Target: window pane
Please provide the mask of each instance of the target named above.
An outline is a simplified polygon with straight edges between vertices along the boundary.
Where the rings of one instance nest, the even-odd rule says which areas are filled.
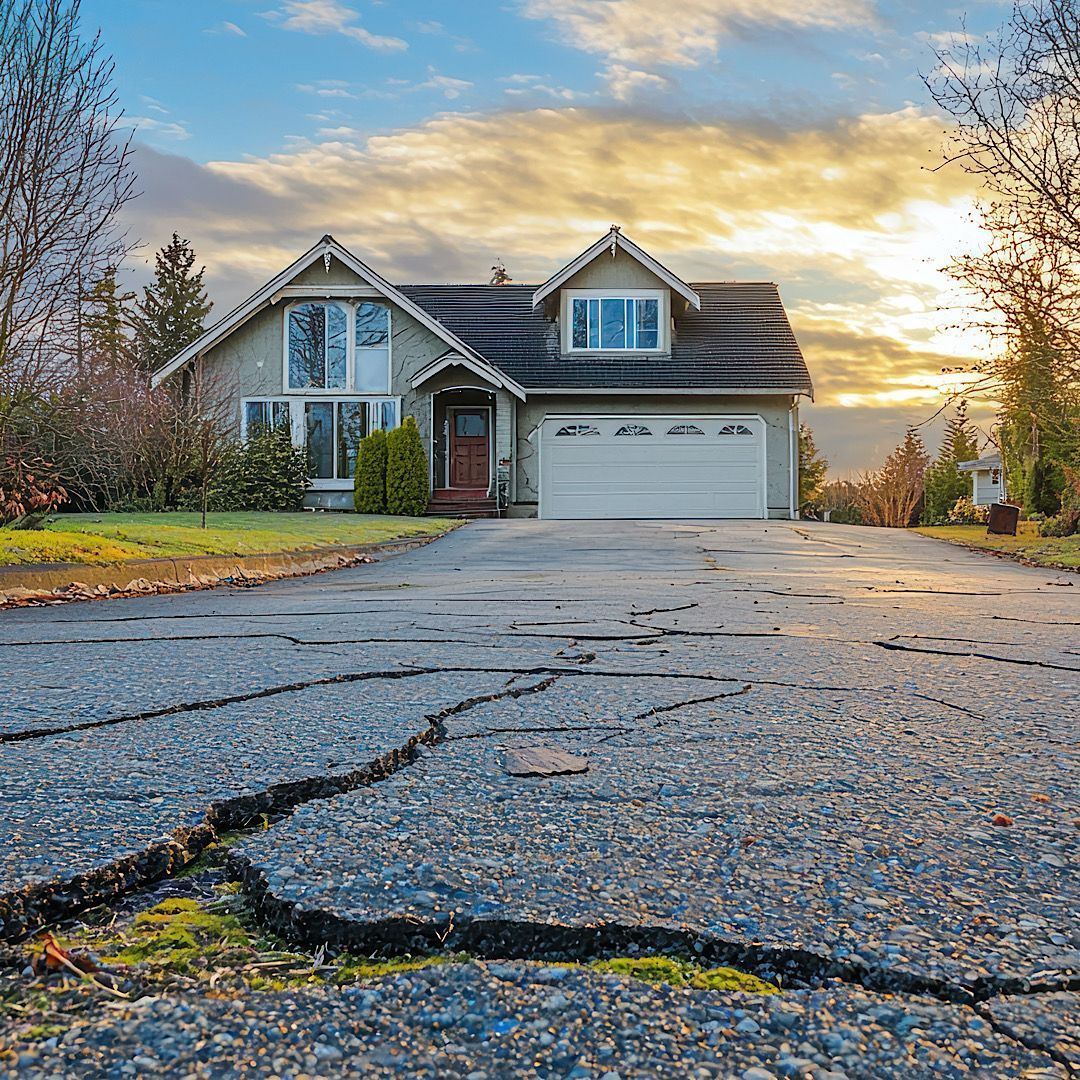
[[[398,402],[395,400],[391,400],[373,404],[373,409],[377,411],[378,422],[382,429],[388,431],[397,427],[399,423],[398,414]]]
[[[355,475],[357,453],[359,442],[367,433],[367,407],[365,402],[339,402],[338,406],[337,425],[337,476],[341,479],[351,479]]]
[[[249,401],[244,403],[243,430],[245,438],[251,438],[258,434],[261,430],[265,430],[268,423],[268,409],[269,403],[265,401]]]
[[[289,311],[289,387],[295,389],[325,387],[326,307],[320,304],[300,304]]]
[[[373,303],[360,303],[356,309],[356,334],[355,343],[358,348],[382,347],[388,345],[388,335],[389,321],[388,310],[385,305]]]
[[[358,348],[355,355],[355,389],[361,393],[384,394],[389,392],[389,354],[387,348]]]
[[[335,304],[326,306],[327,326],[327,377],[326,386],[332,388],[344,388],[346,384],[347,322],[347,315],[343,308]]]
[[[456,412],[455,417],[455,433],[457,437],[484,437],[487,433],[487,413],[478,412],[474,413]]]
[[[272,421],[274,428],[283,427],[289,427],[290,423],[290,419],[289,402],[276,401],[272,403]]]
[[[588,348],[593,349],[600,347],[600,335],[599,330],[600,326],[599,305],[599,300],[588,300]]]
[[[602,299],[601,304],[601,320],[600,347],[606,349],[622,349],[626,347],[625,336],[625,305],[623,299]]]
[[[333,432],[333,404],[329,402],[309,402],[305,404],[306,435],[309,466],[309,474],[312,478],[325,479],[333,478],[333,461],[334,455]]]
[[[575,298],[572,302],[572,348],[588,348],[588,337],[587,300]]]
[[[637,299],[636,304],[637,326],[637,348],[658,348],[658,301],[654,299]]]

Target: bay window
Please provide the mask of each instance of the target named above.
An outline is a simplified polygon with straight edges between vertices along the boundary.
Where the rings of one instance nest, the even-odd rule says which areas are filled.
[[[659,295],[645,296],[571,296],[569,300],[570,348],[583,351],[655,350],[661,347],[660,316],[661,303]]]

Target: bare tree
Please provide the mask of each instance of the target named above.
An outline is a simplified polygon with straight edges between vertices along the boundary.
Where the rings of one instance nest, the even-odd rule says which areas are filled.
[[[86,40],[80,35],[79,0],[0,0],[0,388],[35,387],[57,375],[57,358],[78,348],[81,296],[122,254],[124,242],[117,223],[118,212],[135,194],[129,142],[119,131],[122,116],[112,84],[113,65],[97,36]]]
[[[877,526],[903,528],[913,523],[924,493],[924,479],[930,458],[917,431],[909,430],[903,442],[887,456],[881,468],[861,475],[858,482],[856,501],[864,523]]]

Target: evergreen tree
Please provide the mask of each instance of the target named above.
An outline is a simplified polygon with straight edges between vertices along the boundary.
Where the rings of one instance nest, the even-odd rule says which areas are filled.
[[[386,502],[388,514],[422,516],[426,511],[429,499],[428,464],[421,437],[413,416],[406,416],[401,426],[391,431],[387,436]]]
[[[382,514],[386,512],[387,454],[387,434],[381,429],[376,429],[360,441],[357,458],[356,476],[354,490],[354,504],[356,512],[367,514]]]
[[[822,457],[816,447],[811,428],[805,424],[799,424],[799,488],[798,495],[800,511],[816,501],[820,495],[829,464],[828,460]]]
[[[203,284],[205,267],[194,272],[195,254],[190,242],[181,238],[174,231],[171,241],[155,256],[155,281],[145,287],[143,300],[138,304],[133,318],[137,359],[141,368],[149,373],[156,370],[202,334],[205,319],[212,308]]]
[[[943,524],[947,522],[949,513],[958,499],[970,494],[971,486],[970,475],[960,472],[957,467],[959,462],[968,461],[978,458],[978,445],[977,436],[968,419],[966,402],[960,400],[953,416],[947,422],[939,454],[934,463],[927,468],[925,478],[925,500],[922,518],[923,524]]]
[[[117,279],[117,267],[110,267],[84,297],[83,330],[83,357],[89,360],[89,366],[102,361],[113,364],[130,359],[132,354],[132,343],[128,332],[129,316],[128,306],[135,298],[135,293],[121,292]]]

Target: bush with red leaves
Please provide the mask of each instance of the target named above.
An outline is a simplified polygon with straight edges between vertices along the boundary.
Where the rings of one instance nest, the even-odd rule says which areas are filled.
[[[7,454],[0,461],[0,525],[18,523],[27,518],[35,519],[54,511],[68,499],[67,492],[61,484],[51,464],[39,458],[25,458],[21,455]]]

